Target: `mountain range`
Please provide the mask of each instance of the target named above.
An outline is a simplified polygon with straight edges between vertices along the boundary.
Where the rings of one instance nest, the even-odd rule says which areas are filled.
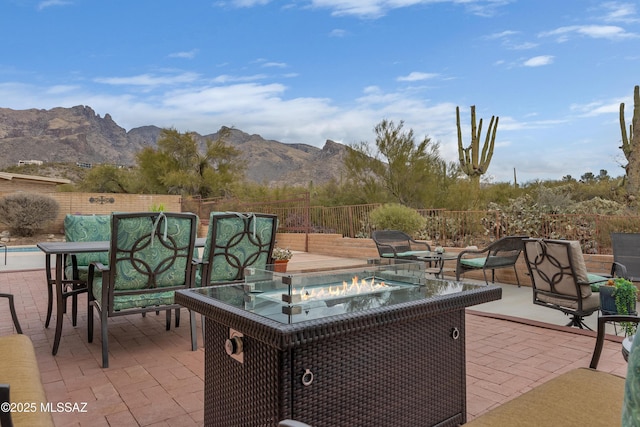
[[[0,107],[0,164],[0,168],[17,164],[19,160],[36,160],[44,162],[87,163],[92,165],[105,163],[129,166],[135,165],[135,154],[146,146],[156,147],[162,128],[152,125],[134,128],[128,131],[118,125],[108,113],[102,118],[89,106],[76,106],[71,108],[60,107],[47,110],[39,109],[17,110]],[[251,135],[234,128],[228,129],[223,127],[216,132],[208,135],[193,134],[203,150],[207,139],[216,140],[221,131],[230,130],[224,141],[241,152],[241,157],[246,166],[245,176],[250,181],[266,185],[292,184],[305,185],[309,183],[322,184],[334,179],[339,180],[343,171],[346,146],[328,139],[322,149],[304,143],[288,144],[265,139],[255,134]]]

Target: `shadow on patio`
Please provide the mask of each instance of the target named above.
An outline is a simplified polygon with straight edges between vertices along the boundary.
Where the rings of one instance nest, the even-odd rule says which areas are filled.
[[[54,328],[44,329],[47,302],[44,270],[40,269],[0,272],[0,291],[14,294],[19,318],[24,332],[34,343],[47,398],[51,402],[87,402],[87,413],[53,413],[56,426],[120,426],[203,425],[204,353],[198,315],[199,349],[191,352],[187,311],[183,308],[181,327],[165,331],[165,315],[127,316],[110,320],[110,368],[102,370],[99,332],[91,345],[87,343],[86,318],[86,294],[81,295],[78,326],[72,327],[70,318],[65,319],[62,338],[57,356],[51,356]],[[523,308],[531,304],[531,289],[505,285],[503,300],[467,309],[466,333],[467,412],[469,420],[506,401],[564,372],[577,367],[588,367],[595,342],[595,333],[557,325],[564,324],[565,319],[538,318],[553,315],[552,310],[532,314],[530,320],[514,316],[513,310],[521,317],[533,312],[513,307],[522,299]],[[626,364],[620,352],[620,337],[606,341],[598,369],[626,377]],[[295,262],[332,265],[337,262],[348,264],[349,260],[297,252]],[[10,314],[4,307],[0,313],[0,336],[13,333]]]

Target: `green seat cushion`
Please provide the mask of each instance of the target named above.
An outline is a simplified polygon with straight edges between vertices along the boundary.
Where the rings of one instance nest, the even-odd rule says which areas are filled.
[[[402,252],[398,252],[394,255],[393,253],[385,253],[381,256],[383,257],[390,258],[398,257],[402,258],[403,257],[417,257],[425,255],[429,253],[429,251],[406,251]]]
[[[480,269],[484,267],[486,261],[486,257],[480,257],[478,258],[468,258],[464,259],[464,258],[460,260],[460,264],[467,267]]]
[[[114,296],[113,311],[119,311],[128,309],[152,307],[166,305],[170,305],[174,303],[174,291],[166,291],[164,292],[160,292],[134,295],[124,296]],[[93,292],[96,299],[102,307],[102,276],[95,276],[93,283]]]
[[[591,273],[587,273],[587,278],[589,283],[592,290],[592,292],[599,292],[599,290],[600,286],[607,282],[609,278],[598,275]]]

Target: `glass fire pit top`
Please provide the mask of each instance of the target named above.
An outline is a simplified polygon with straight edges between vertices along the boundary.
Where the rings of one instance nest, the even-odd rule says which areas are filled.
[[[286,324],[296,323],[415,301],[476,289],[484,286],[445,280],[427,278],[424,262],[420,262],[388,259],[382,259],[363,267],[338,270],[282,273],[274,272],[269,265],[266,270],[254,269],[247,269],[244,283],[231,285],[206,287],[191,290],[204,296],[249,312]]]

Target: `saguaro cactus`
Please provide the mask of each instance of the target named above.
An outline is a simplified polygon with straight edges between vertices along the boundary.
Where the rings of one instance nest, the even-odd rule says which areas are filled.
[[[624,103],[620,103],[620,123],[622,138],[622,143],[621,148],[628,162],[625,167],[626,175],[626,188],[629,204],[638,207],[638,195],[640,191],[640,87],[636,85],[634,89],[634,105],[632,122],[629,126],[629,133],[627,134],[624,112]]]
[[[499,118],[492,115],[481,154],[480,153],[479,143],[482,131],[482,118],[476,128],[475,106],[471,106],[471,144],[466,148],[463,147],[459,108],[460,107],[456,107],[456,122],[457,126],[459,161],[463,171],[479,188],[480,178],[488,169],[493,153]]]

